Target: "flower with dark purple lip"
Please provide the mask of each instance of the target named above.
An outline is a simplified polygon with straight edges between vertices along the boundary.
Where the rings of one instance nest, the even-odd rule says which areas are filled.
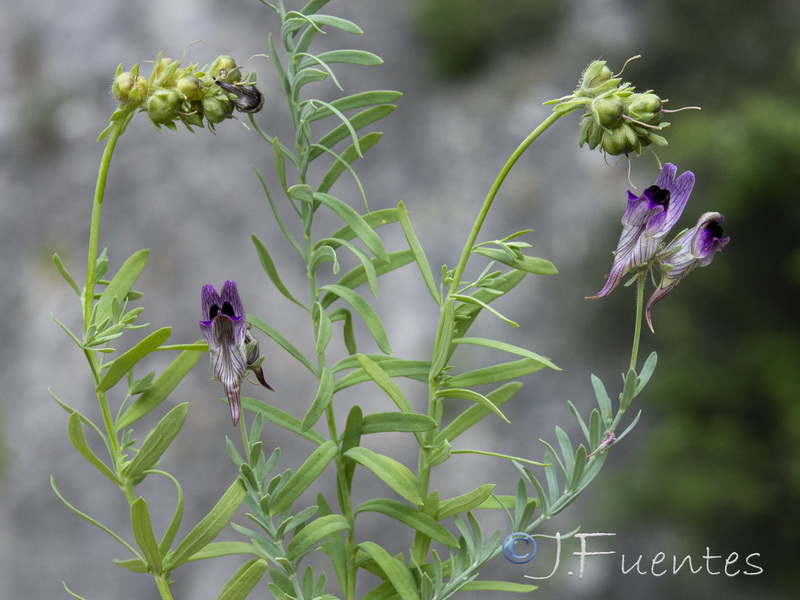
[[[688,171],[676,177],[677,169],[673,164],[667,163],[663,167],[655,183],[638,196],[628,190],[628,204],[622,218],[623,229],[615,254],[613,263],[605,285],[598,293],[587,299],[598,299],[606,296],[614,290],[628,271],[648,264],[654,256],[665,236],[678,220],[692,191],[695,179],[694,174]]]
[[[698,267],[704,267],[711,263],[716,253],[722,250],[729,241],[730,237],[722,237],[723,233],[722,223],[725,219],[719,212],[707,212],[701,216],[696,226],[681,233],[655,257],[662,272],[662,279],[658,286],[649,299],[646,306],[646,320],[652,332],[653,330],[651,315],[653,306],[670,292],[689,272]]]
[[[240,413],[240,391],[241,381],[248,369],[253,370],[261,384],[268,389],[272,389],[265,380],[260,365],[263,359],[260,355],[257,341],[250,336],[243,306],[235,282],[226,280],[219,294],[213,285],[204,285],[201,292],[201,301],[203,318],[200,322],[200,328],[208,344],[212,367],[216,376],[221,383],[229,403],[233,425],[237,425]]]

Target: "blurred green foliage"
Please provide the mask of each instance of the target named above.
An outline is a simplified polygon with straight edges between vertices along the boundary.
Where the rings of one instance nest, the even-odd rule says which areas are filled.
[[[484,0],[414,0],[414,18],[419,34],[430,51],[430,58],[439,75],[449,78],[457,78],[474,74],[497,54],[524,50],[550,41],[550,32],[556,31],[559,20],[567,13],[568,4],[559,0],[503,0],[499,2],[488,2]]]

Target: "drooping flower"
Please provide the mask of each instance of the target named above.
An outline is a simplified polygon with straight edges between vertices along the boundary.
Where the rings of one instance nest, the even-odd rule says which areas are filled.
[[[655,257],[663,274],[661,281],[649,299],[646,306],[646,320],[652,332],[653,328],[651,314],[655,304],[669,293],[689,272],[698,267],[704,267],[711,263],[716,253],[722,250],[729,241],[730,237],[722,237],[723,231],[722,224],[725,218],[718,212],[707,212],[701,216],[696,226],[681,233]]]
[[[587,299],[596,299],[604,297],[611,293],[630,270],[646,265],[651,261],[666,235],[675,224],[680,216],[692,191],[695,179],[694,174],[688,170],[677,177],[677,166],[667,162],[663,167],[655,183],[638,196],[628,190],[628,204],[622,218],[623,227],[611,269],[604,287],[596,294]]]
[[[249,334],[243,306],[235,282],[226,280],[219,294],[213,285],[204,285],[201,292],[201,301],[203,318],[200,322],[200,328],[208,344],[212,367],[216,376],[221,383],[229,403],[233,425],[237,425],[240,413],[240,391],[241,381],[248,369],[253,370],[261,384],[268,389],[272,389],[265,381],[260,365],[264,358],[260,356],[257,342]]]

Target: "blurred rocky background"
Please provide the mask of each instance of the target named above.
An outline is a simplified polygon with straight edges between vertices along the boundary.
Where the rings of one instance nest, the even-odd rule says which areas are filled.
[[[370,88],[404,91],[397,111],[378,126],[385,138],[357,167],[373,210],[405,202],[433,266],[456,263],[464,237],[494,175],[521,139],[549,113],[542,102],[571,92],[584,66],[599,56],[616,70],[633,54],[644,56],[626,67],[625,78],[670,99],[670,107],[701,104],[703,111],[676,114],[659,158],[695,172],[698,183],[679,227],[690,227],[702,211],[722,211],[731,243],[709,268],[694,272],[655,312],[656,335],[645,334],[642,352],[659,351],[657,375],[633,407],[643,409],[640,425],[611,455],[601,476],[547,531],[614,532],[615,537],[589,540],[589,551],[616,551],[616,555],[588,556],[583,578],[577,577],[576,541],[565,542],[561,570],[534,594],[553,599],[647,598],[792,598],[797,577],[800,487],[800,330],[796,299],[800,280],[798,184],[800,61],[800,5],[793,0],[711,2],[605,0],[334,0],[327,10],[360,23],[365,35],[319,43],[372,50],[385,59],[383,67],[337,69],[347,94]],[[96,407],[83,358],[49,315],[79,327],[80,306],[50,261],[56,251],[80,281],[83,275],[92,193],[102,145],[94,141],[116,105],[109,91],[115,68],[164,55],[179,58],[190,41],[186,61],[205,64],[222,52],[243,60],[265,51],[275,15],[255,0],[13,2],[2,0],[0,10],[0,332],[0,598],[67,598],[60,581],[87,598],[158,598],[153,582],[112,565],[110,558],[127,558],[118,544],[68,511],[49,489],[52,474],[68,500],[119,532],[127,529],[124,499],[73,450],[66,435],[66,415],[49,397],[48,386],[63,400],[96,417]],[[539,458],[556,425],[576,431],[565,402],[571,399],[586,415],[594,403],[588,374],[597,373],[615,395],[625,365],[632,326],[632,292],[625,289],[598,303],[582,299],[600,288],[611,261],[625,199],[628,163],[577,148],[577,115],[562,120],[523,156],[502,190],[481,238],[490,240],[529,226],[537,255],[556,262],[560,276],[528,279],[499,307],[523,327],[502,332],[503,338],[554,358],[564,372],[534,374],[507,413],[513,425],[487,420],[462,445]],[[260,268],[249,237],[256,232],[279,258],[286,283],[302,290],[302,275],[273,221],[251,164],[270,174],[271,152],[257,134],[232,121],[209,131],[155,132],[143,114],[133,120],[112,159],[100,245],[109,246],[112,271],[139,248],[150,248],[152,258],[136,288],[145,293],[143,321],[173,327],[173,342],[196,341],[200,285],[236,279],[248,310],[272,323],[306,349],[314,344],[304,316],[274,290]],[[161,463],[181,481],[187,498],[185,529],[208,511],[236,474],[224,448],[225,436],[237,439],[204,359],[167,402],[191,402],[185,429]],[[437,317],[415,270],[409,267],[384,278],[378,309],[398,355],[427,357]],[[301,417],[313,397],[314,384],[280,348],[263,338],[269,380],[278,391],[269,400]],[[514,467],[488,458],[457,456],[441,467],[443,496],[489,481],[512,494],[518,477]],[[232,559],[185,567],[176,573],[175,598],[212,599],[240,561]],[[252,60],[268,102],[258,118],[263,127],[287,139],[286,115],[269,60]],[[482,578],[545,576],[552,570],[553,548],[543,545],[538,560],[517,567],[498,558]],[[267,444],[282,446],[285,466],[299,465],[310,449],[276,427],[267,427]],[[174,507],[174,489],[156,481],[145,490],[160,530]],[[653,576],[650,563],[662,551],[666,557],[656,572],[689,554],[702,572]],[[647,154],[633,160],[631,179],[640,188],[653,182],[658,162]],[[725,575],[724,559],[739,553],[728,573],[748,568],[743,558],[757,552],[761,575]],[[354,397],[369,410],[384,409],[385,399],[365,386]],[[384,490],[366,475],[361,478],[365,497]],[[636,560],[647,574],[621,573],[621,554],[630,568]],[[411,456],[407,438],[397,438],[397,454]],[[376,518],[371,536],[381,542],[386,530]],[[398,230],[385,233],[396,249],[404,243]],[[358,201],[345,183],[338,195]],[[327,82],[318,94],[336,93]],[[484,318],[481,328],[501,326]]]

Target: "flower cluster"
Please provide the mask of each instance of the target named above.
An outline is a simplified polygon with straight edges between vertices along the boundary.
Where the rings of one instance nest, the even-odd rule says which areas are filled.
[[[603,289],[587,299],[599,299],[611,293],[627,273],[634,269],[646,271],[654,267],[661,271],[662,279],[646,305],[646,319],[652,331],[652,307],[673,289],[693,268],[706,266],[711,263],[715,254],[729,242],[730,237],[723,237],[722,225],[724,218],[720,213],[710,212],[703,214],[693,228],[683,231],[667,245],[663,240],[677,222],[690,196],[695,180],[694,173],[687,171],[678,176],[676,166],[667,162],[662,169],[655,183],[638,196],[628,190],[628,204],[622,218],[623,228],[609,275]]]
[[[581,108],[587,110],[581,119],[580,147],[587,143],[591,150],[599,147],[609,155],[627,155],[633,152],[641,154],[642,148],[651,145],[667,145],[667,140],[657,133],[670,125],[663,119],[663,113],[668,112],[663,108],[664,100],[650,90],[641,93],[635,91],[634,86],[613,74],[604,61],[591,62],[584,72],[577,88],[572,95],[548,102],[557,105],[554,110],[558,112],[567,112]]]
[[[263,94],[256,88],[254,72],[244,79],[232,56],[222,54],[212,63],[200,69],[195,64],[181,69],[179,62],[159,55],[150,78],[146,79],[139,74],[139,64],[135,65],[130,71],[123,71],[119,65],[111,91],[123,107],[138,108],[147,113],[154,126],[159,130],[162,125],[172,130],[176,130],[176,122],[180,121],[191,131],[193,126],[203,127],[205,122],[212,131],[215,125],[232,117],[233,109],[249,113],[260,111],[264,103]]]
[[[265,380],[261,366],[264,358],[260,354],[258,342],[250,334],[243,307],[235,281],[226,281],[219,294],[213,285],[204,285],[201,291],[201,302],[203,318],[200,322],[200,328],[208,344],[212,367],[225,392],[229,404],[234,427],[238,424],[240,412],[240,391],[241,381],[248,370],[253,372],[261,385],[270,390],[274,390]]]

